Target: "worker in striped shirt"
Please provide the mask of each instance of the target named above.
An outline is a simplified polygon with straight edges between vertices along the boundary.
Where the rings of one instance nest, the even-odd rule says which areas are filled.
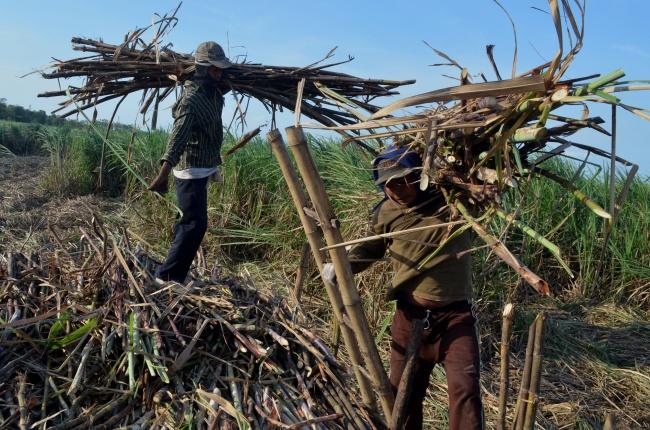
[[[167,192],[169,173],[173,172],[175,186],[179,207],[183,214],[174,226],[172,243],[165,261],[159,268],[156,274],[158,280],[184,283],[193,260],[207,229],[207,185],[210,178],[220,178],[219,167],[221,163],[220,151],[223,139],[223,133],[221,117],[225,92],[222,77],[223,70],[232,65],[221,46],[214,42],[204,42],[198,46],[195,55],[196,70],[192,78],[185,82],[182,95],[172,108],[174,123],[166,151],[161,160],[160,172],[150,185],[149,190],[163,194]]]

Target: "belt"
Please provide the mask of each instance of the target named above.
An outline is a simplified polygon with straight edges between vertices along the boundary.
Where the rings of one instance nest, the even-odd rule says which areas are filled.
[[[453,311],[470,310],[471,308],[471,303],[466,300],[457,301],[438,307],[425,307],[403,300],[398,300],[397,307],[405,312],[410,319],[426,319],[425,324],[425,330],[430,324],[429,317],[432,315],[443,312]]]

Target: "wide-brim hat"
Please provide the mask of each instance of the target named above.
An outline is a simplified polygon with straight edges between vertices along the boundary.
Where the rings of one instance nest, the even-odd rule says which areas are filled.
[[[194,55],[195,59],[195,64],[205,66],[213,66],[224,69],[232,66],[233,65],[228,58],[227,58],[223,49],[217,42],[209,41],[199,44]]]

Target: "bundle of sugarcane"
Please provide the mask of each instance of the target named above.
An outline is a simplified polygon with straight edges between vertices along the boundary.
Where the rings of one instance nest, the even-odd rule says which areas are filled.
[[[164,16],[150,26],[134,30],[126,35],[123,43],[116,45],[97,40],[76,37],[71,40],[74,49],[91,55],[64,61],[55,61],[50,67],[52,71],[41,73],[45,79],[71,78],[80,77],[85,79],[84,85],[39,94],[39,97],[68,96],[54,112],[61,112],[62,118],[117,98],[120,102],[130,94],[142,91],[141,113],[145,113],[153,105],[152,123],[155,127],[159,103],[172,93],[178,85],[193,75],[195,70],[194,57],[188,54],[177,53],[170,48],[171,44],[163,45],[162,39],[176,24],[176,9],[172,14]],[[370,111],[380,109],[370,102],[377,97],[397,94],[394,88],[415,82],[371,79],[365,79],[325,69],[353,60],[350,56],[346,61],[327,64],[321,64],[333,55],[333,49],[321,60],[305,67],[290,67],[245,63],[237,63],[224,71],[222,79],[222,90],[232,90],[237,96],[238,111],[243,118],[248,105],[244,99],[252,97],[260,101],[271,112],[281,108],[293,109],[298,95],[303,101],[301,110],[305,115],[325,125],[351,124],[356,120],[354,116],[323,95],[328,89],[344,95]],[[145,43],[142,38],[149,30],[154,33],[151,42]]]
[[[388,138],[396,146],[408,146],[421,154],[423,165],[420,181],[421,190],[438,187],[456,207],[467,222],[466,228],[473,228],[496,252],[540,292],[548,293],[548,286],[514,257],[497,238],[489,234],[484,227],[492,218],[499,217],[518,227],[550,250],[564,268],[568,269],[557,246],[515,218],[516,204],[509,208],[503,206],[501,196],[507,192],[516,195],[534,177],[543,177],[559,183],[597,214],[610,222],[615,216],[615,208],[620,208],[638,166],[611,153],[569,140],[570,135],[588,127],[615,139],[615,130],[611,133],[601,126],[605,120],[589,114],[588,103],[603,103],[622,108],[650,121],[650,114],[621,102],[612,92],[650,89],[649,81],[621,81],[625,73],[620,69],[607,74],[562,80],[572,61],[581,48],[584,30],[584,3],[576,2],[579,14],[574,14],[566,1],[549,0],[550,9],[557,32],[560,47],[552,60],[520,75],[516,75],[516,48],[511,79],[503,80],[493,57],[493,45],[487,45],[487,54],[498,80],[489,83],[482,72],[479,76],[484,82],[472,83],[469,71],[440,50],[433,49],[445,62],[434,66],[452,66],[460,70],[460,85],[401,99],[377,111],[364,114],[361,106],[347,99],[351,112],[355,112],[359,120],[356,124],[334,127],[310,126],[345,131],[368,132],[347,138],[358,141],[379,141],[382,146]],[[611,158],[613,176],[619,166],[631,167],[624,187],[615,201],[613,187],[608,211],[585,195],[567,178],[562,177],[540,164],[555,157],[574,157],[565,153],[568,149],[585,151],[586,155],[578,170],[582,171],[586,165],[600,166],[587,160],[592,155]],[[561,16],[571,25],[568,30],[570,49],[564,57]],[[574,118],[555,112],[567,106],[580,106],[583,114]],[[429,103],[436,105],[414,113],[396,114],[399,110]],[[470,214],[468,203],[481,217],[480,222]]]
[[[152,263],[145,253],[130,248],[128,238],[116,239],[95,223],[96,229],[82,229],[80,241],[73,250],[60,248],[47,255],[8,254],[0,258],[0,428],[49,428],[53,429],[88,428],[194,428],[367,429],[382,428],[358,404],[348,382],[348,374],[316,334],[292,321],[292,313],[282,301],[254,289],[248,281],[233,278],[193,281],[186,285],[171,283],[160,286],[149,280]]]

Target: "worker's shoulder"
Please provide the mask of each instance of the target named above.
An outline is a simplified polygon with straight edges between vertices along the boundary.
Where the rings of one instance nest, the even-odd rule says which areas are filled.
[[[186,85],[184,88],[183,95],[179,100],[184,106],[191,107],[202,102],[206,97],[201,87],[196,85]]]
[[[373,206],[371,208],[369,212],[372,216],[378,212],[386,201],[387,201],[387,197],[385,195],[384,198]]]
[[[172,112],[174,117],[176,118],[186,114],[191,113],[192,109],[195,104],[193,100],[193,94],[185,90],[179,98],[174,104],[172,108]]]
[[[390,206],[393,202],[385,196],[382,200],[373,206],[370,212],[370,216],[372,224],[375,225],[385,223],[386,219],[392,211]]]
[[[182,116],[193,114],[198,108],[199,110],[205,96],[194,86],[192,85],[185,85],[182,93],[172,108],[172,114],[174,118],[178,118]]]

